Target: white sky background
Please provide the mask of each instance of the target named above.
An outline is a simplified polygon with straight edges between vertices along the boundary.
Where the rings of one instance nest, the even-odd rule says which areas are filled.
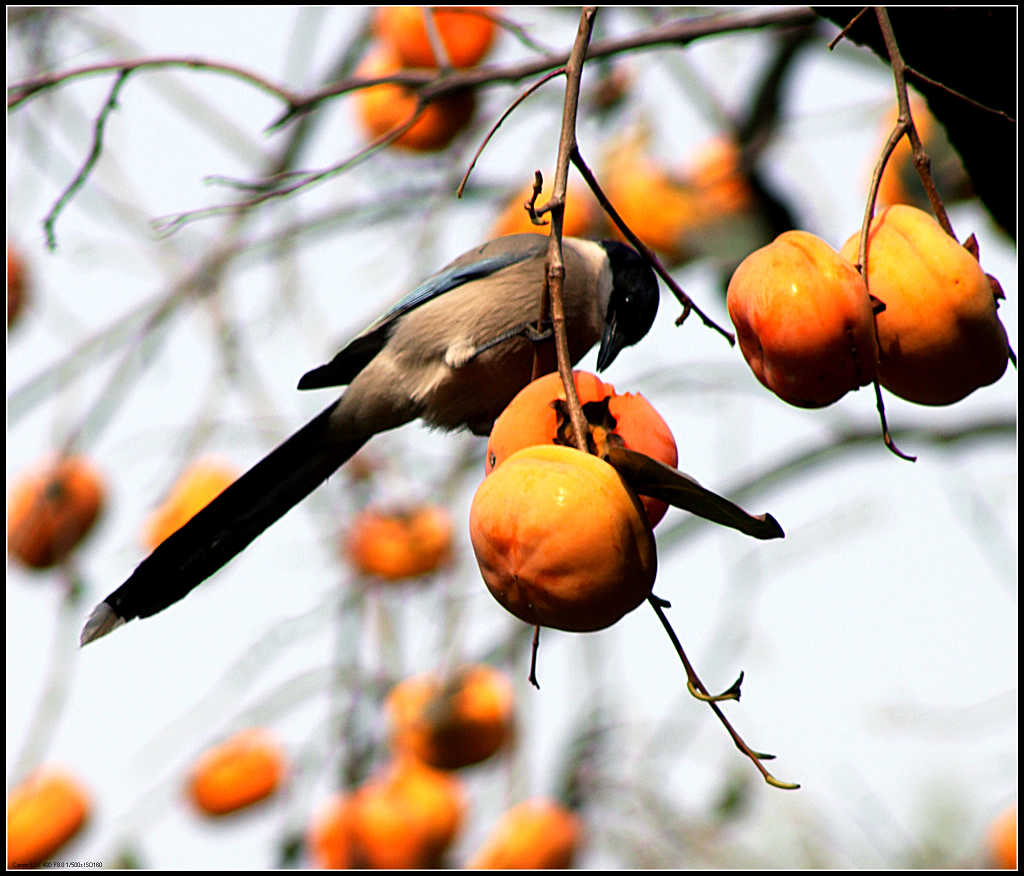
[[[609,630],[588,636],[544,632],[540,657],[541,691],[527,687],[527,660],[517,668],[523,727],[516,779],[489,765],[469,775],[470,816],[452,860],[462,862],[506,800],[548,791],[565,735],[598,695],[628,724],[620,769],[648,779],[698,817],[728,776],[750,774],[752,807],[728,840],[783,867],[809,862],[796,831],[814,835],[828,866],[900,866],[909,848],[940,840],[959,861],[975,855],[984,827],[1017,793],[1017,466],[1015,445],[1004,440],[948,450],[906,442],[917,464],[898,461],[879,443],[742,502],[752,512],[770,511],[787,530],[784,542],[761,543],[716,528],[661,557],[657,592],[672,601],[671,619],[709,688],[724,688],[744,669],[743,701],[725,708],[750,745],[777,754],[773,774],[804,784],[795,794],[765,787],[707,708],[687,696],[683,671],[652,613],[643,607]],[[253,647],[276,623],[318,608],[352,576],[336,562],[330,536],[346,522],[355,503],[341,476],[271,530],[214,580],[156,618],[133,623],[71,658],[68,695],[46,755],[80,775],[97,799],[94,823],[63,857],[107,861],[126,831],[150,867],[271,867],[281,829],[300,827],[330,786],[329,777],[296,783],[290,796],[226,824],[208,827],[177,800],[179,776],[193,757],[282,684],[329,664],[334,648],[351,646],[372,667],[397,651],[403,671],[430,667],[463,647],[470,652],[513,626],[480,582],[465,530],[475,472],[452,501],[461,565],[446,585],[468,622],[456,642],[440,643],[440,599],[408,590],[381,596],[363,624],[330,625],[322,612],[278,653]],[[89,451],[110,482],[110,508],[79,560],[90,593],[61,628],[58,578],[7,567],[7,760],[10,781],[59,638],[76,640],[83,618],[141,559],[137,530],[185,460],[197,418],[213,427],[203,449],[245,467],[329,402],[329,393],[295,393],[295,382],[423,275],[478,242],[495,214],[489,204],[437,197],[396,221],[313,234],[284,259],[245,259],[226,275],[222,314],[237,329],[248,391],[225,390],[210,307],[184,310]],[[85,79],[52,92],[7,118],[7,235],[25,248],[37,283],[31,308],[8,341],[8,394],[79,341],[178,279],[225,231],[226,219],[208,218],[161,242],[147,230],[150,218],[228,200],[231,193],[202,184],[210,173],[252,177],[256,154],[271,154],[283,135],[261,133],[281,109],[269,96],[218,75],[177,71],[132,76],[107,126],[106,152],[93,178],[57,222],[58,253],[44,252],[40,221],[89,148],[91,120],[108,93],[110,78]],[[877,420],[870,388],[819,412],[787,407],[759,386],[736,351],[693,319],[680,329],[668,293],[651,336],[623,353],[605,376],[621,391],[643,391],[675,430],[682,469],[720,491],[849,425],[870,427]],[[810,229],[838,248],[860,225],[867,176],[893,85],[883,67],[822,46],[808,49],[792,84],[789,121],[769,156],[773,181],[792,195]],[[309,88],[356,26],[358,9],[103,7],[77,13],[131,38],[138,48],[118,48],[112,37],[58,27],[52,66],[63,70],[112,57],[186,54],[239,64],[301,89]],[[644,84],[632,114],[654,124],[658,153],[678,165],[715,130],[679,82],[676,54],[660,50],[626,59]],[[474,172],[478,183],[519,185],[539,166],[548,176],[556,150],[562,86],[553,83],[503,125]],[[419,182],[442,188],[444,161],[382,156],[270,210],[246,235]],[[80,419],[123,359],[116,352],[8,429],[8,483]],[[473,453],[482,476],[483,441],[434,434],[412,424],[370,445],[390,461],[383,496],[431,495],[455,452]],[[766,56],[764,35],[755,33],[699,42],[683,54],[728,107],[740,99]],[[1017,375],[1014,370],[953,408],[926,409],[886,396],[890,426],[956,427],[1017,410]],[[959,236],[977,232],[984,267],[999,278],[1008,297],[999,313],[1017,349],[1017,255],[974,205],[951,211]],[[266,719],[294,753],[327,750],[328,699],[320,694]],[[322,167],[359,147],[349,103],[332,104],[302,167]],[[571,46],[575,17],[519,8],[514,16],[549,46]],[[729,322],[709,269],[698,264],[677,273],[685,289],[723,325]],[[228,148],[192,106],[186,113],[163,97],[171,80],[216,112],[245,151]],[[493,119],[522,88],[500,86],[483,93],[478,117]],[[605,133],[587,118],[579,126],[582,152],[596,164]],[[471,136],[448,168],[452,190],[480,138]],[[641,26],[626,10],[601,12],[602,25],[625,31]],[[526,50],[506,36],[490,60],[518,58]],[[580,863],[600,866],[609,860],[596,843]],[[18,78],[20,57],[8,48],[8,82]],[[129,221],[110,206],[115,200],[136,212]],[[223,682],[245,657],[257,662]],[[662,534],[683,516],[670,510]]]

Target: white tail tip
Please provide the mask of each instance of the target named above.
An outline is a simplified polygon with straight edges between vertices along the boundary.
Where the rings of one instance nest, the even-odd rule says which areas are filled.
[[[105,602],[101,602],[92,612],[84,625],[80,638],[80,646],[83,646],[107,634],[125,623],[124,619],[117,615],[111,607]]]

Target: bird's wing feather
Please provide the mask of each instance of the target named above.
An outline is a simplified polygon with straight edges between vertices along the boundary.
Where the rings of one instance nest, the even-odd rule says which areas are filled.
[[[300,390],[348,384],[386,344],[397,321],[404,315],[428,302],[466,283],[483,278],[537,255],[536,246],[524,250],[500,252],[470,261],[457,260],[419,285],[393,306],[345,347],[328,363],[305,373],[298,384]]]

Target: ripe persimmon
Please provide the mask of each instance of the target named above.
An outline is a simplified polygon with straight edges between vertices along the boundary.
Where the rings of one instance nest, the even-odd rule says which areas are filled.
[[[517,805],[503,815],[483,846],[467,865],[467,869],[565,869],[570,868],[582,834],[580,821],[571,811],[553,801],[537,798]]]
[[[444,853],[455,838],[463,816],[464,802],[461,785],[453,775],[431,768],[412,756],[399,756],[354,792],[351,799],[347,822],[352,843],[352,865],[375,869],[420,869],[438,866]]]
[[[681,262],[692,256],[690,234],[704,222],[704,209],[699,191],[679,175],[674,175],[647,152],[648,131],[628,133],[610,148],[604,159],[602,179],[608,198],[623,220],[645,244],[673,262]],[[624,239],[617,227],[612,230],[616,237]]]
[[[180,528],[236,480],[239,473],[233,467],[214,459],[201,459],[192,464],[180,477],[165,500],[152,513],[144,524],[142,539],[148,549],[153,550],[169,536]]]
[[[26,265],[19,249],[8,241],[7,246],[7,323],[8,329],[16,322],[25,305],[28,288]]]
[[[511,613],[529,623],[577,632],[595,631],[609,626],[647,599],[653,585],[657,564],[653,535],[642,505],[613,467],[596,456],[568,447],[541,444],[516,451],[483,481],[474,496],[470,513],[470,536],[485,583],[495,598]]]
[[[255,728],[240,732],[203,753],[193,767],[188,782],[189,795],[196,806],[205,814],[216,816],[229,814],[264,799],[275,792],[283,780],[286,769],[285,755],[281,746],[267,730]]]
[[[8,502],[8,548],[11,554],[28,567],[40,569],[47,568],[62,562],[88,533],[98,518],[103,508],[105,493],[102,477],[84,457],[70,456],[48,461],[15,481]]]
[[[574,371],[573,377],[578,397],[589,423],[619,436],[627,448],[645,454],[674,468],[678,462],[677,446],[668,425],[642,394],[617,394],[615,388],[590,372]],[[559,374],[551,373],[532,382],[517,395],[495,422],[488,443],[485,470],[487,475],[517,450],[533,445],[558,443],[572,446],[572,436],[568,426],[564,387]],[[655,526],[665,514],[667,506],[663,501],[641,496],[651,527]]]
[[[1017,869],[1017,835],[1018,831],[1017,812],[1017,804],[1015,803],[997,816],[990,826],[988,834],[988,859],[994,867],[1000,869]]]
[[[797,406],[809,408],[823,407],[875,379],[877,360],[872,307],[865,283],[855,267],[821,239],[804,231],[789,231],[747,256],[732,275],[727,292],[728,311],[736,330],[742,354],[756,377],[783,400]]]
[[[502,672],[484,663],[459,668],[447,677],[426,673],[405,679],[391,690],[386,703],[392,726],[392,744],[397,751],[411,753],[428,765],[441,769],[452,770],[478,763],[488,758],[501,748],[513,732],[514,700],[512,685]]]
[[[49,858],[82,827],[90,812],[91,805],[87,794],[79,782],[67,772],[44,766],[10,791],[7,803],[7,867],[12,868],[28,868],[38,866]]]
[[[471,120],[476,105],[473,91],[466,90],[438,99],[426,106],[413,125],[393,141],[394,145],[417,151],[434,151],[444,149]],[[355,96],[357,117],[370,137],[377,138],[409,120],[415,113],[417,98],[413,91],[403,86],[394,84],[382,84],[358,90]],[[399,58],[386,46],[378,46],[357,66],[356,75],[367,78],[376,78],[398,73],[402,68]]]
[[[447,563],[451,556],[452,528],[450,516],[444,508],[434,505],[422,505],[406,510],[386,511],[369,507],[358,514],[346,536],[346,552],[353,565],[364,574],[390,580],[398,580],[427,574]]]
[[[471,67],[480,62],[490,49],[496,34],[496,25],[488,15],[489,7],[448,7],[433,9],[433,21],[451,65],[458,68]],[[384,6],[377,9],[374,18],[374,30],[380,40],[391,47],[406,67],[435,67],[439,65],[428,34],[425,16],[432,14],[429,8],[414,6]]]
[[[879,351],[879,382],[901,398],[924,405],[948,405],[999,379],[1006,369],[1009,353],[1007,334],[997,315],[996,302],[990,281],[974,256],[950,237],[930,214],[908,205],[894,205],[880,212],[870,223],[867,252],[868,290],[885,304],[885,310],[876,317]],[[860,234],[854,234],[841,250],[846,258],[856,260]]]
[[[353,819],[354,808],[351,795],[344,793],[337,793],[327,800],[313,818],[308,834],[307,842],[314,865],[317,869],[347,869],[355,867],[354,854]]]

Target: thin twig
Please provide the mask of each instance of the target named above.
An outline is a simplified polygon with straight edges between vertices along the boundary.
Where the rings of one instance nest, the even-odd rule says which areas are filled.
[[[508,116],[524,101],[537,90],[552,79],[565,73],[565,67],[551,71],[535,82],[519,95],[502,114],[487,133],[474,155],[456,191],[456,197],[461,198],[468,182],[468,179],[485,147]]]
[[[728,732],[737,748],[752,761],[767,783],[775,787],[786,790],[794,790],[800,788],[799,784],[783,782],[775,778],[763,765],[762,761],[774,757],[751,749],[733,727],[720,708],[717,701],[720,697],[711,695],[698,676],[686,656],[681,644],[665,614],[662,601],[651,593],[648,600],[670,638],[687,674],[688,688],[695,689],[705,696],[698,698],[707,703],[714,712]],[[738,689],[735,696],[725,698],[738,699]]]
[[[103,138],[106,122],[110,114],[117,106],[118,96],[131,71],[122,70],[116,79],[94,124],[92,146],[85,161],[74,178],[60,195],[44,219],[43,224],[48,248],[52,251],[57,248],[54,226],[59,215],[85,181],[97,162],[102,152]]]

